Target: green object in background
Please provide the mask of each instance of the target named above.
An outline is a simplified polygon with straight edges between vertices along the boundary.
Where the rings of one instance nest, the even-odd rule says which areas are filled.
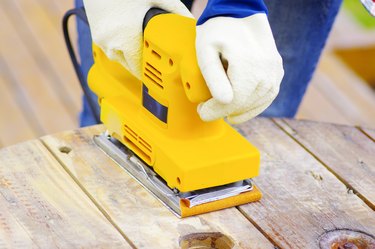
[[[344,8],[348,11],[353,15],[360,25],[367,29],[375,29],[375,18],[368,13],[368,12],[362,4],[360,0],[344,0]]]

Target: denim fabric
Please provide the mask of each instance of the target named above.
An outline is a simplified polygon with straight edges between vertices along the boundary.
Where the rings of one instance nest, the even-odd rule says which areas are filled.
[[[78,19],[77,21],[78,39],[78,48],[81,60],[81,68],[86,78],[89,70],[93,64],[92,49],[92,42],[90,30],[86,24]],[[82,96],[83,107],[80,116],[80,126],[82,127],[91,125],[96,124],[96,121],[93,114],[86,97]],[[76,7],[83,7],[83,0],[75,0]],[[91,93],[91,98],[96,101],[98,97],[94,93],[90,91]],[[99,110],[99,105],[97,105],[97,110]]]
[[[306,0],[302,1],[282,0],[264,0],[267,7],[269,20],[276,42],[279,51],[283,59],[285,73],[284,78],[281,84],[279,95],[273,103],[262,115],[272,117],[293,117],[296,113],[303,96],[311,79],[323,48],[342,0]],[[82,64],[82,69],[86,75],[93,62],[91,48],[91,40],[89,28],[83,22],[78,22],[79,44],[79,48]],[[83,98],[84,102],[83,106],[83,110],[80,116],[80,122],[81,126],[96,124],[85,98]],[[77,6],[82,6],[82,0],[75,0]]]
[[[323,48],[333,23],[341,4],[342,0],[305,0],[301,1],[283,0],[264,0],[269,12],[268,17],[273,32],[277,47],[283,59],[283,62],[285,74],[281,85],[279,94],[276,99],[268,109],[261,116],[276,117],[294,117],[305,92],[314,72]]]

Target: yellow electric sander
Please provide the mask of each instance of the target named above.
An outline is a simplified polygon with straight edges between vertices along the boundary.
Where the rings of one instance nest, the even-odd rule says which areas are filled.
[[[212,122],[203,122],[197,113],[197,104],[212,98],[197,64],[195,48],[195,40],[196,20],[174,14],[166,13],[159,9],[151,9],[146,15],[144,23],[143,58],[143,73],[141,81],[134,77],[119,63],[109,60],[100,48],[93,43],[94,63],[88,74],[88,83],[90,88],[98,96],[100,108],[100,119],[107,128],[107,132],[94,137],[96,144],[174,213],[179,217],[185,217],[239,205],[259,200],[262,195],[250,179],[259,174],[260,156],[259,151],[222,119]]]

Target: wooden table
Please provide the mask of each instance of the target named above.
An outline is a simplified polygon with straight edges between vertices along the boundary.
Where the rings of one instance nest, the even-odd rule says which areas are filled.
[[[375,130],[303,121],[259,118],[238,127],[240,131],[262,151],[261,175],[254,180],[264,195],[262,201],[185,219],[178,219],[109,158],[93,143],[92,136],[104,131],[103,125],[51,135],[0,150],[0,248],[212,248],[296,248],[358,248],[375,248]]]

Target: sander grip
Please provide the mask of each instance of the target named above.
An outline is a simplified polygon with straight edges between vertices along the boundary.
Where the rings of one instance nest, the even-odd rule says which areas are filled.
[[[152,18],[156,16],[161,14],[165,14],[170,13],[162,9],[158,8],[152,8],[150,9],[149,9],[147,13],[145,15],[142,26],[143,27],[143,31],[144,31],[147,25]]]

